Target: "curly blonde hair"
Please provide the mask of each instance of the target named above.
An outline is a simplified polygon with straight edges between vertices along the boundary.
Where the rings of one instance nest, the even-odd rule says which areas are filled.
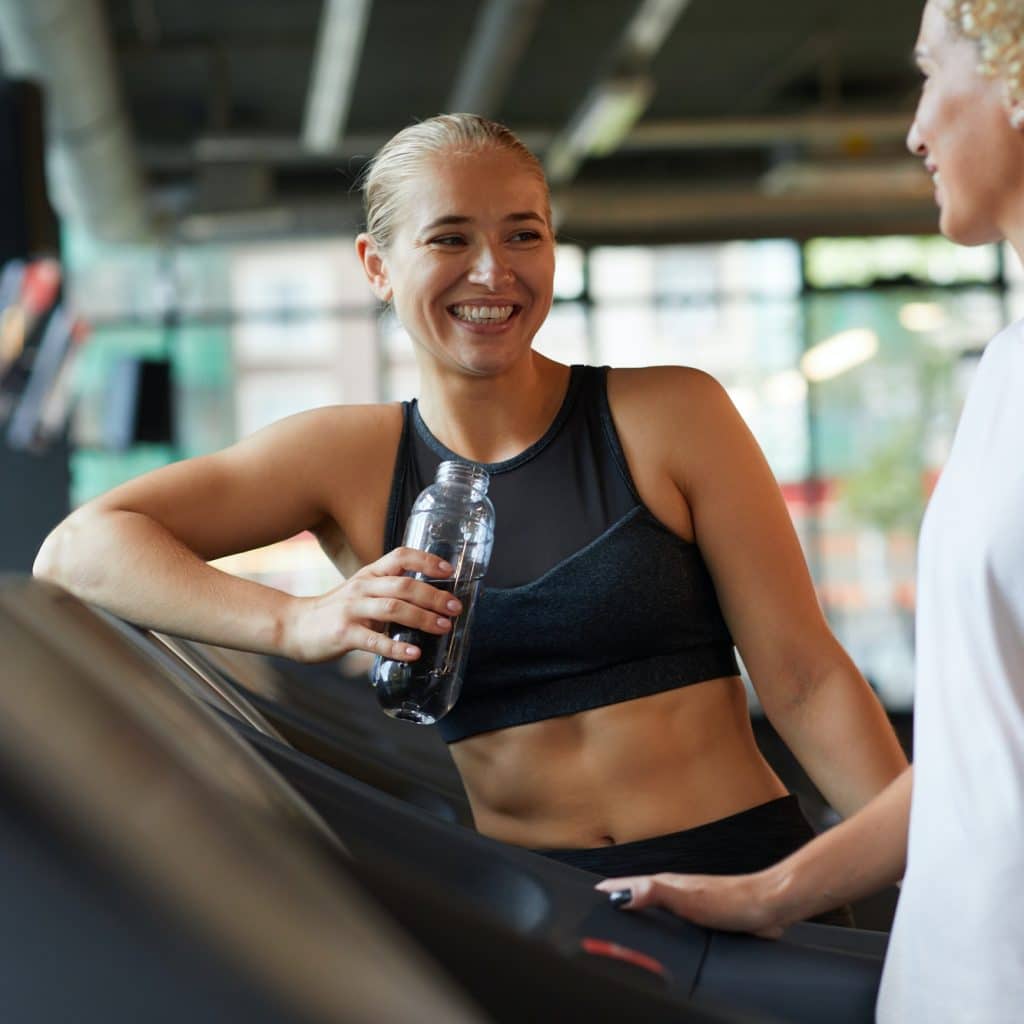
[[[1010,103],[1024,104],[1024,0],[944,0],[943,6],[947,15],[965,36],[978,42],[981,58],[980,69],[983,74],[1000,77],[1005,85]]]

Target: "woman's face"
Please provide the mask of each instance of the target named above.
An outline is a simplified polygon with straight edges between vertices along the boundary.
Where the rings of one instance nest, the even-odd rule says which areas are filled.
[[[979,56],[977,45],[959,32],[937,0],[929,0],[925,8],[914,57],[925,79],[907,144],[912,152],[922,157],[935,185],[935,196],[940,208],[940,229],[947,237],[961,244],[979,244],[1020,233],[1024,212],[1024,136],[1011,127],[1003,83],[999,78],[983,76],[978,70]]]
[[[421,173],[407,189],[399,212],[399,224],[386,251],[363,261],[378,297],[392,301],[397,315],[422,352],[431,355],[442,367],[478,375],[492,375],[510,366],[529,351],[534,336],[549,312],[553,295],[554,247],[545,188],[518,156],[496,148],[471,154],[441,155],[423,164]]]

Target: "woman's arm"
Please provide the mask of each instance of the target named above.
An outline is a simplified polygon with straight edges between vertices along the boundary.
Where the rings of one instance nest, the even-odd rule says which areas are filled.
[[[661,367],[642,371],[633,395],[646,394],[644,450],[660,459],[689,509],[694,537],[713,577],[722,609],[767,716],[833,806],[845,816],[852,813],[880,792],[907,764],[879,701],[830,631],[818,603],[800,545],[777,484],[757,444],[721,386],[706,374],[685,368]]]
[[[407,570],[444,574],[432,557],[400,548],[365,567],[326,595],[299,599],[276,589],[229,575],[207,564],[208,560],[275,542],[316,526],[331,516],[336,494],[357,498],[365,487],[366,461],[373,456],[376,409],[336,408],[292,416],[219,453],[171,465],[124,484],[75,511],[48,536],[35,559],[34,574],[63,586],[80,597],[141,625],[221,645],[318,661],[358,648],[408,660],[414,655],[381,634],[381,623],[395,621],[437,633],[446,631],[438,622],[449,598],[430,586],[402,576]]]
[[[862,898],[900,879],[905,869],[913,770],[909,768],[858,813],[819,836],[773,867],[752,875],[720,876],[666,874],[607,879],[596,886],[607,893],[626,893],[615,901],[631,909],[660,905],[700,925],[726,930],[753,932],[766,937],[778,937],[788,925]]]

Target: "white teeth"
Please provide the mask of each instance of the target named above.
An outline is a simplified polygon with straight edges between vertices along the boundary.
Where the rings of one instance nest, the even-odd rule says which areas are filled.
[[[470,322],[502,322],[508,319],[512,315],[514,307],[510,305],[506,306],[483,306],[459,305],[453,307],[453,313],[459,319]]]

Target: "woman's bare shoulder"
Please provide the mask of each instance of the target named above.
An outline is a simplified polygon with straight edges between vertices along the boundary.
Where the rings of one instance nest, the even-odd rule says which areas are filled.
[[[697,395],[721,389],[719,382],[710,374],[694,367],[682,365],[657,365],[641,367],[611,367],[608,374],[609,389],[613,389],[624,398],[679,398],[680,394]]]
[[[349,434],[363,430],[379,431],[400,430],[402,421],[402,407],[399,402],[386,403],[340,404],[318,407],[291,415],[275,422],[265,429],[271,430],[288,426],[300,431],[310,431],[329,430],[333,435],[343,439]]]
[[[631,424],[635,420],[646,425],[646,431],[670,425],[676,430],[685,430],[690,427],[704,429],[732,413],[732,405],[722,385],[707,372],[689,366],[663,365],[650,367],[614,368],[608,372],[608,397],[615,418]]]
[[[401,434],[403,418],[401,405],[397,403],[324,406],[298,413],[275,422],[252,435],[243,444],[255,447],[271,447],[294,451],[296,457],[360,462],[380,455],[384,449],[396,447]]]

